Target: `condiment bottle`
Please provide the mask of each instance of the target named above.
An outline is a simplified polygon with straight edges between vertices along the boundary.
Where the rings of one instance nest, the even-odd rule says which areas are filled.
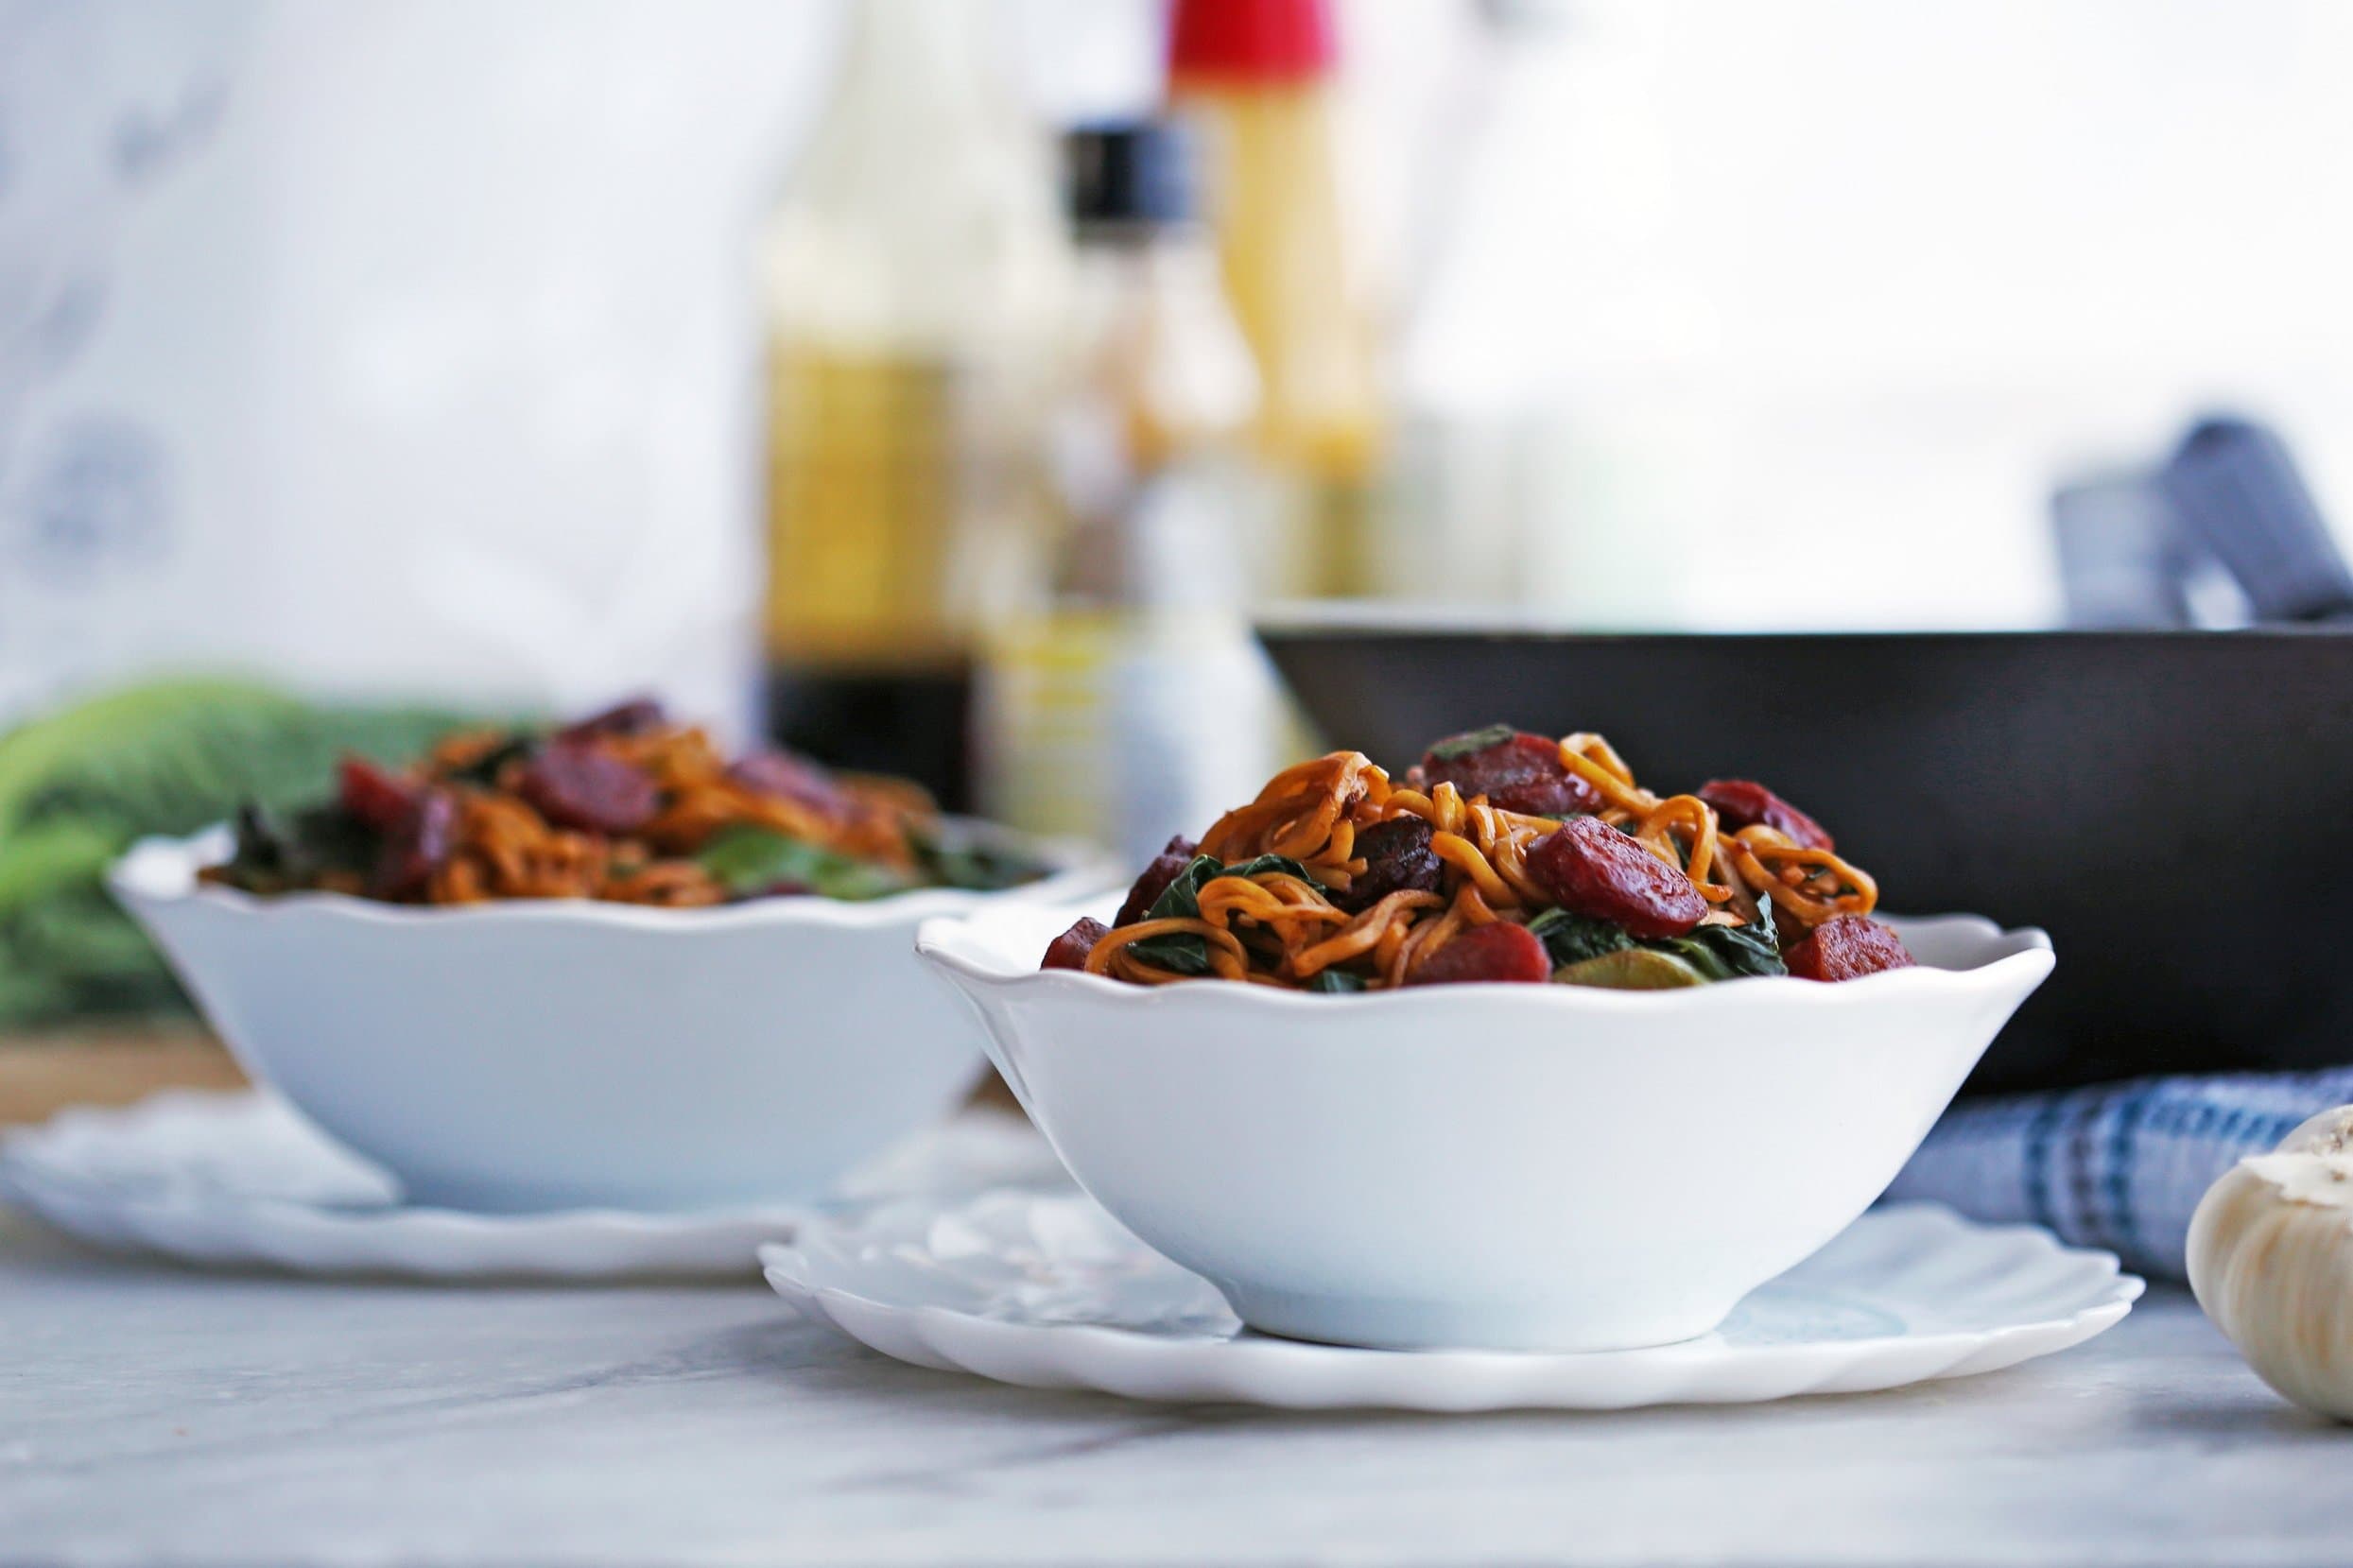
[[[914,776],[953,806],[965,797],[972,639],[989,606],[1034,577],[1044,502],[1040,430],[1066,286],[1068,251],[1055,210],[1050,142],[991,76],[987,9],[958,0],[867,0],[854,9],[844,72],[786,196],[766,225],[758,254],[769,336],[768,490],[770,548],[768,609],[771,725],[780,740],[834,763]]]
[[[1081,129],[1065,138],[1066,202],[1077,248],[1072,324],[1078,339],[1049,441],[1064,524],[1049,604],[1002,622],[991,637],[981,706],[989,813],[1030,831],[1091,836],[1140,863],[1178,830],[1197,833],[1228,805],[1251,797],[1269,771],[1278,712],[1274,676],[1247,630],[1234,523],[1256,482],[1246,439],[1257,394],[1251,356],[1225,303],[1213,243],[1195,217],[1186,138],[1168,123],[1135,122]]]
[[[1203,135],[1208,198],[1227,294],[1258,369],[1262,394],[1254,430],[1256,446],[1282,486],[1273,538],[1252,542],[1259,592],[1286,596],[1356,595],[1373,587],[1370,535],[1382,436],[1371,284],[1345,218],[1332,79],[1338,48],[1326,0],[1176,0],[1169,40],[1169,103]]]

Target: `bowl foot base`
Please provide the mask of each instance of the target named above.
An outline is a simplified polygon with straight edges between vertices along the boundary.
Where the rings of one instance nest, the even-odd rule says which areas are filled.
[[[1697,1338],[1714,1330],[1728,1317],[1735,1302],[1710,1303],[1695,1309],[1685,1303],[1671,1310],[1619,1302],[1474,1302],[1366,1300],[1263,1289],[1220,1282],[1220,1288],[1237,1316],[1254,1330],[1281,1337],[1344,1346],[1396,1351],[1473,1350],[1557,1353],[1644,1349]]]

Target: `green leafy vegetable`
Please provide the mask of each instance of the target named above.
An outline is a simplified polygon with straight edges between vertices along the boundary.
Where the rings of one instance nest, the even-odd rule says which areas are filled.
[[[803,890],[839,900],[868,900],[908,890],[918,884],[891,869],[846,856],[831,850],[758,826],[737,825],[715,834],[695,858],[735,898],[752,897],[780,889]]]
[[[21,908],[88,884],[120,850],[118,836],[98,823],[68,818],[28,824],[9,836],[0,850],[0,908]]]
[[[1307,991],[1328,993],[1351,993],[1364,991],[1367,987],[1367,979],[1355,974],[1331,968],[1325,968],[1310,978],[1304,987]]]
[[[913,844],[921,872],[915,877],[756,825],[737,825],[716,834],[695,858],[735,898],[754,897],[784,887],[853,901],[882,897],[927,885],[990,891],[1036,880],[1046,869],[1033,859],[986,842],[949,824],[915,831]]]
[[[1529,931],[1543,941],[1556,969],[1635,946],[1635,939],[1614,922],[1555,907],[1547,909],[1529,922]]]
[[[235,818],[235,850],[223,870],[228,882],[250,892],[270,893],[315,886],[324,874],[336,872],[365,874],[372,870],[382,853],[382,836],[355,819],[338,804],[333,802],[282,814],[251,802],[239,808]]]
[[[1446,738],[1428,749],[1428,755],[1441,760],[1452,760],[1470,753],[1485,750],[1512,739],[1518,732],[1509,724],[1498,724]]]
[[[1199,918],[1199,892],[1210,881],[1223,875],[1248,876],[1279,871],[1311,881],[1301,863],[1284,856],[1265,855],[1228,868],[1210,854],[1195,857],[1151,906],[1146,919]],[[1178,974],[1197,976],[1210,973],[1207,943],[1198,933],[1179,932],[1148,938],[1131,944],[1128,951],[1137,958]]]
[[[1681,937],[1665,939],[1645,945],[1680,957],[1708,980],[1718,981],[1742,977],[1785,975],[1787,971],[1769,922],[1740,926],[1703,925]]]
[[[1529,922],[1530,931],[1543,940],[1557,971],[1610,954],[1638,948],[1674,956],[1709,982],[1750,976],[1780,975],[1787,973],[1769,924],[1740,926],[1703,925],[1681,937],[1639,942],[1611,922],[1557,908],[1545,910]]]
[[[914,826],[909,832],[918,861],[931,881],[941,886],[978,891],[998,890],[1035,881],[1046,874],[1047,868],[1035,858],[988,842],[976,834],[950,822]]]

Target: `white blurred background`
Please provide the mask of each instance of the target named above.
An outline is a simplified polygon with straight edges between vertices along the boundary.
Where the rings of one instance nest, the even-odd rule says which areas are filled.
[[[2049,624],[2059,609],[2047,511],[2054,482],[2158,452],[2198,409],[2227,403],[2276,422],[2327,502],[2353,497],[2353,185],[2337,167],[2353,142],[2353,7],[2324,0],[1575,0],[1479,9],[1447,0],[1366,0],[1341,9],[1344,106],[1407,459],[1420,410],[1479,407],[1537,435],[1483,482],[1534,487],[1537,538],[1447,543],[1462,508],[1430,519],[1429,598],[1476,602],[1492,578],[1445,570],[1486,548],[1522,551],[1509,612],[1567,624],[1704,628],[2005,627]],[[760,585],[752,240],[824,94],[841,30],[839,7],[745,0],[0,0],[0,720],[61,691],[161,665],[234,664],[322,689],[574,703],[649,685],[705,714],[748,712]],[[1158,95],[1158,7],[1131,0],[1011,0],[999,9],[1005,60],[1051,121],[1145,107]],[[1525,29],[1506,53],[1488,23],[1499,9]]]

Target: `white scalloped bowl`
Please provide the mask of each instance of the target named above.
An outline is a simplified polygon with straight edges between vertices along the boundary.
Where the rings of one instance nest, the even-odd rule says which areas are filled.
[[[1324,996],[1213,981],[1145,989],[1069,971],[1037,972],[1040,955],[1074,912],[1021,908],[924,922],[917,948],[985,1023],[991,1058],[1081,1185],[1147,1244],[1214,1283],[1251,1327],[1291,1337],[1389,1349],[1618,1350],[1704,1335],[1749,1291],[1811,1254],[1859,1216],[1893,1180],[2000,1027],[2054,964],[2048,937],[1964,915],[1895,921],[1922,966],[1832,986],[1780,977],[1652,993],[1508,984],[1434,986],[1387,993]]]
[[[320,892],[263,898],[199,883],[196,872],[227,853],[227,835],[216,829],[187,839],[140,842],[110,871],[110,888],[149,932],[250,1076],[271,1085],[331,1134],[390,1169],[412,1202],[504,1213],[591,1206],[681,1209],[812,1197],[865,1155],[949,1111],[970,1089],[983,1060],[970,1016],[918,974],[910,937],[923,919],[1090,894],[1112,875],[1093,853],[1065,845],[1034,845],[1055,870],[1037,884],[995,894],[934,888],[860,904],[795,895],[691,911],[555,899],[425,909]]]

